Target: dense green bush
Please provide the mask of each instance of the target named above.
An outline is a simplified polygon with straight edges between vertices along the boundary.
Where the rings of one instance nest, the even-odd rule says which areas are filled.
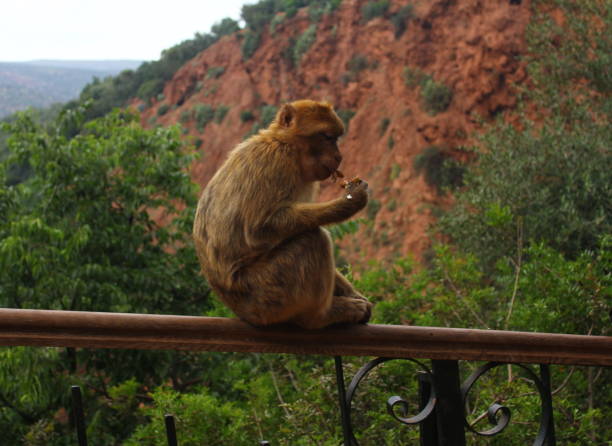
[[[261,121],[262,128],[267,128],[271,124],[275,117],[278,111],[278,107],[271,105],[265,105],[261,107],[260,123]]]
[[[196,123],[196,127],[200,133],[202,132],[208,123],[213,120],[215,112],[212,106],[208,104],[198,104],[193,108],[193,113]]]
[[[255,31],[263,31],[265,25],[269,24],[277,10],[276,2],[273,0],[263,0],[256,3],[242,5],[241,17],[244,21],[248,29]]]
[[[365,55],[359,54],[355,54],[349,61],[347,64],[348,71],[342,75],[341,80],[345,85],[349,82],[357,81],[360,73],[367,69],[372,69],[377,67],[377,61],[373,60],[369,60]]]
[[[381,203],[380,201],[373,198],[369,198],[367,205],[366,214],[368,219],[370,220],[374,220],[377,214],[381,207]]]
[[[182,110],[179,117],[179,121],[181,124],[185,124],[192,119],[192,114],[190,110]]]
[[[247,138],[257,133],[262,129],[267,128],[275,118],[279,107],[265,104],[260,109],[260,117],[258,121],[254,123],[249,132],[244,136]]]
[[[221,66],[213,66],[208,69],[206,77],[208,79],[218,79],[225,71],[225,67]]]
[[[221,105],[219,105],[216,109],[214,113],[214,119],[217,124],[219,124],[224,120],[226,115],[230,108],[229,106]]]
[[[251,121],[255,119],[254,114],[249,110],[242,110],[240,114],[240,119],[242,123],[246,122]]]
[[[389,0],[370,0],[364,5],[363,5],[361,10],[363,19],[366,22],[375,18],[385,15],[389,7]]]
[[[349,123],[356,113],[354,110],[346,109],[337,109],[336,112],[343,122],[345,127],[345,133],[348,133]]]
[[[402,7],[395,13],[390,16],[390,20],[394,26],[395,32],[395,37],[398,38],[405,32],[406,28],[406,22],[413,17],[413,5],[410,4]]]
[[[293,48],[293,58],[294,66],[298,66],[303,56],[310,48],[316,39],[317,31],[317,24],[312,24],[298,37]]]
[[[462,185],[465,168],[452,158],[444,148],[437,146],[429,146],[414,158],[413,168],[417,174],[423,173],[426,182],[429,186],[434,187],[442,194],[449,189],[454,189]]]
[[[310,22],[314,24],[318,24],[321,19],[326,12],[326,8],[324,4],[314,2],[313,4],[309,5],[308,12]]]
[[[211,27],[212,34],[219,38],[228,35],[232,34],[240,30],[238,22],[228,17],[227,17],[216,23]]]
[[[242,56],[243,60],[248,60],[255,52],[259,46],[261,38],[261,32],[248,30],[243,34],[243,41],[241,46]]]
[[[255,426],[249,422],[249,414],[242,405],[229,401],[224,398],[213,395],[205,389],[197,393],[180,393],[168,387],[159,387],[150,394],[154,404],[145,406],[140,411],[150,422],[139,426],[131,437],[123,444],[127,446],[139,446],[146,445],[167,446],[166,436],[160,434],[165,431],[164,422],[164,414],[177,414],[176,421],[176,428],[182,445],[189,446],[200,446],[203,440],[210,441],[219,446],[229,446],[248,445],[256,435]]]
[[[270,23],[269,27],[269,31],[272,36],[275,32],[277,27],[285,21],[287,17],[286,13],[279,13],[274,16]]]
[[[157,115],[160,116],[161,116],[167,113],[167,112],[170,108],[169,104],[164,103],[159,106],[157,110]]]
[[[440,113],[446,110],[452,101],[452,90],[444,84],[436,82],[430,78],[424,81],[421,88],[421,96],[425,110],[430,114],[433,115]]]
[[[391,121],[390,118],[386,117],[384,118],[382,118],[379,125],[379,132],[381,136],[383,136],[387,130],[388,126],[389,126]]]
[[[349,72],[353,73],[357,73],[367,69],[371,66],[366,56],[361,54],[355,54],[349,61],[347,65]]]
[[[419,85],[423,85],[425,81],[430,79],[430,76],[429,76],[419,69],[411,67],[405,66],[403,69],[402,75],[404,82],[407,87],[413,88]]]

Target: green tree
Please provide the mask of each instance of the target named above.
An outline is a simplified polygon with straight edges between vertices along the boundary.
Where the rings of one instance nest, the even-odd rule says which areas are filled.
[[[216,23],[211,27],[211,32],[218,38],[235,33],[240,29],[238,22],[228,17],[227,17]]]
[[[0,185],[0,306],[16,308],[185,314],[200,314],[207,309],[208,287],[201,278],[190,235],[196,192],[186,170],[194,155],[180,143],[178,128],[143,130],[136,115],[117,111],[104,118],[84,124],[80,110],[62,112],[55,124],[44,130],[25,115],[4,126],[10,157],[0,164],[0,179],[4,179],[7,168],[14,163],[28,163],[33,171],[30,179],[15,186]],[[64,405],[68,379],[74,383],[89,383],[89,388],[116,384],[134,377],[140,383],[158,383],[161,376],[177,383],[193,379],[197,362],[187,356],[173,353],[103,350],[1,349],[0,356],[3,366],[0,375],[0,402],[0,428],[9,444],[20,444],[22,436],[40,437],[45,432],[64,432],[67,427],[54,420],[53,414]],[[97,391],[88,392],[93,428],[112,433],[112,437],[121,437],[134,428],[119,420],[95,418],[105,404],[96,403]],[[31,364],[31,372],[7,373],[25,363]]]
[[[481,138],[477,161],[470,166],[464,177],[466,187],[457,196],[457,205],[441,222],[441,230],[450,235],[463,250],[475,253],[480,260],[491,266],[501,257],[516,250],[517,240],[545,242],[571,258],[576,258],[582,251],[598,248],[600,235],[612,233],[612,156],[610,144],[612,140],[612,97],[604,92],[612,91],[612,79],[608,63],[612,49],[612,38],[609,33],[596,31],[602,27],[608,29],[612,23],[612,9],[609,4],[590,0],[578,3],[561,0],[540,0],[561,9],[567,19],[563,28],[557,25],[546,8],[538,8],[527,35],[530,46],[527,61],[533,87],[522,92],[523,104],[528,104],[537,114],[522,115],[520,125],[515,126],[500,120],[491,125]]]

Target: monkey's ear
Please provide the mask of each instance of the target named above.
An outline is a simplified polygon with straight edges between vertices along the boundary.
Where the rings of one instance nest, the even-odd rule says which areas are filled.
[[[287,128],[291,127],[295,120],[297,112],[294,107],[290,104],[284,104],[278,113],[278,119],[277,117],[278,124],[282,127]]]

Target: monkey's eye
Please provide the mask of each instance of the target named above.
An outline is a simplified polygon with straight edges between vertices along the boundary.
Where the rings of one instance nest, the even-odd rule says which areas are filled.
[[[329,141],[335,141],[336,139],[336,137],[330,134],[323,134],[323,137]]]

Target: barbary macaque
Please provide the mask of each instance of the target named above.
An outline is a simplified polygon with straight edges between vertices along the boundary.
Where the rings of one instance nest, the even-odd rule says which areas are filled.
[[[282,106],[270,126],[237,146],[230,154],[203,191],[196,212],[193,234],[202,272],[222,301],[239,317],[252,325],[261,326],[288,322],[311,330],[338,323],[366,323],[370,317],[372,304],[354,289],[347,279],[336,270],[330,234],[323,226],[344,221],[365,207],[368,199],[368,184],[359,178],[347,183],[341,197],[322,203],[313,202],[319,181],[343,175],[338,171],[342,158],[336,141],[344,132],[344,125],[329,103],[309,100],[300,100]]]

